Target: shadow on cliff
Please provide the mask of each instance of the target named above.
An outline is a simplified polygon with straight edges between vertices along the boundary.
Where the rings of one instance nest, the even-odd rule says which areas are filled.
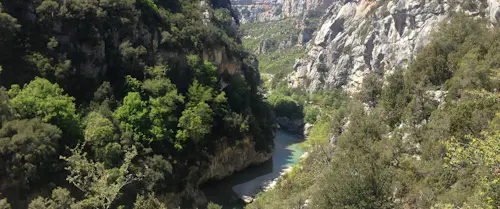
[[[262,186],[267,182],[271,181],[276,178],[291,164],[295,164],[299,159],[302,152],[296,143],[303,141],[303,139],[292,134],[277,130],[275,142],[275,150],[272,159],[260,165],[252,166],[236,173],[224,179],[215,181],[210,181],[200,186],[208,201],[221,205],[225,208],[243,208],[245,204],[239,197],[239,195],[253,196],[258,192],[262,190]]]

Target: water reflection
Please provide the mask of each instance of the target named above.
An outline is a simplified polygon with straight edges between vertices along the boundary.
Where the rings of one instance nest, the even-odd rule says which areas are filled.
[[[261,187],[268,182],[276,178],[291,164],[297,163],[303,152],[297,144],[303,140],[303,139],[297,136],[278,130],[276,134],[275,145],[275,151],[272,159],[263,164],[250,167],[242,171],[238,172],[227,178],[219,181],[212,181],[201,186],[208,200],[223,206],[225,208],[244,208],[244,202],[239,199],[240,195],[252,196],[261,190]]]

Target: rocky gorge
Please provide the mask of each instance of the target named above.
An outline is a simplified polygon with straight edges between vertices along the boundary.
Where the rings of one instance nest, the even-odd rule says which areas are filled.
[[[433,30],[443,21],[447,21],[451,14],[461,12],[474,17],[484,17],[489,18],[491,25],[497,26],[500,17],[498,0],[469,1],[401,0],[383,0],[377,1],[361,0],[359,1],[336,1],[328,8],[320,26],[307,48],[307,55],[301,59],[295,64],[293,73],[288,76],[288,86],[292,88],[304,88],[309,92],[325,89],[343,88],[354,93],[360,85],[365,75],[376,72],[382,78],[389,75],[397,68],[403,69],[414,60],[416,56],[429,41]]]

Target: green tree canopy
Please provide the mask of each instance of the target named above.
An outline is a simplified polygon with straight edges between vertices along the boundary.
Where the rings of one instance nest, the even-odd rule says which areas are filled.
[[[78,120],[78,115],[75,113],[76,109],[74,102],[74,98],[65,94],[63,89],[47,80],[42,78],[36,78],[21,89],[18,85],[12,85],[11,89],[8,92],[11,98],[8,105],[13,109],[15,118],[20,119],[40,118],[44,122],[50,123],[57,126],[62,129],[64,133],[75,137],[75,133],[79,133]]]
[[[58,187],[52,191],[50,198],[47,198],[39,197],[35,199],[29,204],[28,209],[67,209],[72,208],[77,209],[74,204],[75,200],[72,196],[71,198],[70,192],[66,189]]]
[[[56,126],[45,123],[36,118],[34,119],[15,120],[4,123],[0,131],[0,156],[3,160],[3,165],[0,169],[1,185],[2,189],[8,188],[12,186],[16,186],[21,188],[30,189],[30,182],[44,182],[40,179],[46,181],[51,171],[55,171],[59,153],[59,143],[61,132]]]
[[[127,96],[123,100],[123,105],[117,108],[113,115],[116,119],[120,121],[120,126],[124,131],[128,131],[135,134],[133,135],[138,139],[143,139],[147,137],[147,133],[149,129],[148,119],[148,115],[147,102],[142,100],[141,95],[137,92],[129,92]]]

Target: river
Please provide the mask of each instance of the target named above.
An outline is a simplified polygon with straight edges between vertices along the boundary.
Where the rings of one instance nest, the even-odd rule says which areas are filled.
[[[215,203],[223,206],[223,209],[230,209],[234,208],[238,209],[242,208],[246,205],[239,197],[240,195],[253,196],[260,191],[262,187],[274,179],[280,176],[281,173],[292,164],[296,164],[299,160],[304,151],[299,147],[298,143],[302,142],[303,138],[297,136],[280,130],[276,131],[275,146],[275,150],[272,159],[261,165],[249,167],[222,180],[209,182],[201,186],[201,188],[205,194],[208,200]]]

